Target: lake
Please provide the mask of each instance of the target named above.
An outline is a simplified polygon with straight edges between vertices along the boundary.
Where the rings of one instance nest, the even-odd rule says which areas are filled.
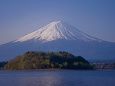
[[[0,86],[115,86],[115,70],[96,70],[90,71],[86,70],[88,71],[0,71]]]

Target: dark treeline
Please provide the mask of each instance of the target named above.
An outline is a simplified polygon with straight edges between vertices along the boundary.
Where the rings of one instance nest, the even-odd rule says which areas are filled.
[[[0,68],[3,68],[4,66],[5,65],[9,62],[0,62]]]
[[[66,52],[61,52],[61,51],[57,53],[51,52],[43,52],[33,51],[29,52],[30,51],[26,52],[23,56],[20,55],[11,60],[9,60],[9,62],[5,65],[5,69],[14,70],[18,70],[33,69],[47,69],[52,68],[67,69],[91,69],[94,67],[91,67],[90,63],[83,58],[84,57],[79,56],[75,56],[70,53]]]

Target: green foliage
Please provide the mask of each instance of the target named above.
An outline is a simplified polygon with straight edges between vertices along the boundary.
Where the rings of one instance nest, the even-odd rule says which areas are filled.
[[[41,52],[35,51],[29,52],[30,51],[26,52],[23,56],[20,56],[20,55],[11,60],[5,65],[5,69],[18,70],[33,69],[40,69],[53,68],[68,69],[90,69],[92,68],[89,63],[89,62],[84,59],[83,57],[79,56],[77,56],[77,57],[73,55],[70,53],[63,51],[64,52],[59,51],[59,53],[49,52]]]
[[[68,63],[66,62],[64,62],[63,65],[65,67],[67,67]]]
[[[51,62],[51,67],[54,68],[54,64],[52,63]]]

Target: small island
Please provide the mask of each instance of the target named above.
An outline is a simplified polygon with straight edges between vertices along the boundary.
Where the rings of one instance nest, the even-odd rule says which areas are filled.
[[[60,52],[45,52],[39,51],[41,52],[35,51],[29,51],[23,54],[25,55],[21,56],[22,55],[17,56],[13,59],[8,61],[8,62],[4,67],[5,70],[31,70],[48,69],[46,70],[51,69],[63,69],[78,70],[86,70],[93,69],[93,68],[88,61],[83,58],[84,57],[79,56],[75,56],[70,53],[66,52],[62,51],[64,52],[58,51]]]

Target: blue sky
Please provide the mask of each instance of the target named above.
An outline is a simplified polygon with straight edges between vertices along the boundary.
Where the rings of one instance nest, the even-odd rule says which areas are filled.
[[[34,31],[54,21],[62,20],[72,25],[77,28],[83,32],[95,37],[108,41],[113,42],[115,42],[115,0],[0,0],[0,44],[6,43],[17,39]]]

